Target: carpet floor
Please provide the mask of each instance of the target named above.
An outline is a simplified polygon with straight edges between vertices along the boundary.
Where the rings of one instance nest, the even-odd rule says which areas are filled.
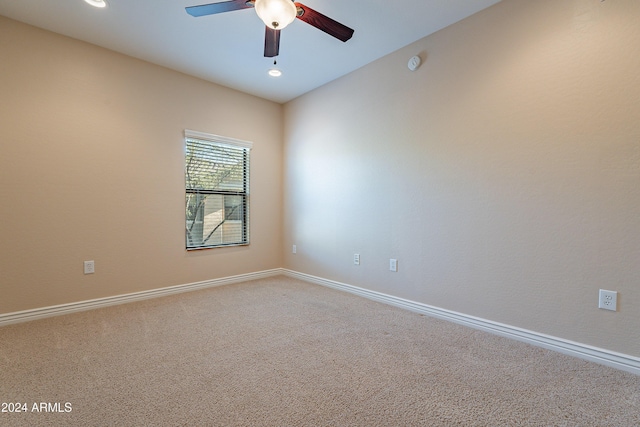
[[[0,332],[0,403],[0,426],[15,426],[640,426],[640,376],[419,314],[287,277],[275,277],[1,327]]]

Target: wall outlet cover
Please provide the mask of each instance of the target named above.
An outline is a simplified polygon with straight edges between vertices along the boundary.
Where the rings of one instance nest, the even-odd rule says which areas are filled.
[[[95,265],[93,260],[89,261],[84,261],[84,274],[91,274],[95,273]]]
[[[599,292],[599,303],[598,308],[603,309],[614,311],[617,311],[617,291],[612,291],[600,289]]]

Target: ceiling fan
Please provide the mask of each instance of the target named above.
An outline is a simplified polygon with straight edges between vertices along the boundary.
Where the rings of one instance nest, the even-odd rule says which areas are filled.
[[[305,22],[344,42],[352,37],[354,30],[298,2],[291,0],[229,0],[215,3],[186,7],[186,12],[192,16],[197,17],[244,9],[255,8],[256,12],[266,25],[264,52],[264,57],[274,57],[279,55],[280,31],[296,18]]]

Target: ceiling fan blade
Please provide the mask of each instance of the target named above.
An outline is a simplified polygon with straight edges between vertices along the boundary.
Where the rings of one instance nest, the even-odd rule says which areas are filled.
[[[280,30],[274,30],[269,27],[265,26],[266,30],[265,32],[265,36],[264,57],[273,57],[278,56],[279,52],[280,34]]]
[[[214,14],[249,8],[254,7],[254,1],[238,0],[231,0],[222,2],[193,6],[185,8],[188,14],[192,16],[197,17]]]
[[[297,18],[313,26],[338,39],[345,42],[351,38],[354,32],[354,30],[296,1],[295,4],[298,9],[298,13]]]

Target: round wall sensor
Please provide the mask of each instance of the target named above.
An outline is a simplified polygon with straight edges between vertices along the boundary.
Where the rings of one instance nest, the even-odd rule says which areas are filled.
[[[414,56],[410,58],[408,62],[408,66],[409,70],[414,71],[420,66],[421,62],[421,60],[419,56]]]

